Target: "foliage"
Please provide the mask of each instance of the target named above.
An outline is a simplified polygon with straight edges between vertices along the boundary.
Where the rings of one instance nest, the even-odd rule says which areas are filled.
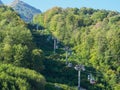
[[[34,81],[31,81],[29,70],[32,69],[42,73],[45,77],[48,82],[44,89],[50,90],[54,90],[58,89],[63,90],[75,90],[74,86],[77,86],[77,71],[74,70],[74,66],[77,64],[81,64],[85,65],[86,71],[82,72],[81,70],[81,87],[85,88],[89,90],[119,90],[120,88],[119,83],[120,85],[120,65],[119,61],[120,49],[120,13],[118,12],[103,10],[95,10],[91,8],[86,8],[84,7],[80,9],[74,8],[68,8],[64,9],[57,7],[55,7],[45,12],[34,17],[34,25],[33,23],[26,25],[20,18],[17,13],[15,13],[13,9],[9,8],[10,7],[1,6],[0,9],[1,14],[0,15],[0,52],[1,50],[0,57],[0,62],[2,66],[1,76],[2,80],[0,81],[1,86],[0,87],[4,90],[10,89],[15,90],[17,89],[28,90],[28,89],[37,90],[36,87],[39,88],[39,86],[36,82],[37,78],[31,79]],[[66,52],[64,48],[65,46],[69,46],[69,48],[73,51],[72,54],[68,56],[68,61],[73,63],[73,67],[67,67],[65,63],[66,56]],[[97,84],[91,85],[87,79],[87,74],[92,74]],[[54,39],[57,39],[57,44],[59,47],[59,49],[56,49],[56,53],[53,54],[54,44]],[[19,68],[15,66],[24,67],[29,69],[25,69],[26,73],[23,69],[25,68]],[[27,70],[29,74],[27,74],[30,77],[25,77]],[[8,63],[13,64],[7,66]],[[9,72],[8,68],[12,68]],[[40,83],[44,85],[44,82]]]
[[[93,72],[96,77],[97,81],[97,83],[94,88],[93,88],[89,86],[88,89],[92,88],[93,89],[97,90],[99,88],[103,90],[106,88],[109,90],[111,90],[119,88],[118,84],[120,83],[120,79],[118,78],[120,74],[119,70],[120,66],[119,60],[120,50],[120,24],[120,13],[118,12],[103,10],[95,10],[90,8],[86,8],[84,7],[80,9],[74,8],[68,8],[64,9],[57,7],[55,7],[43,13],[38,15],[34,18],[34,22],[37,22],[48,30],[61,42],[65,45],[69,46],[73,49],[74,53],[69,59],[71,59],[71,61],[80,63],[92,68],[88,69],[91,70],[94,68],[96,69],[90,72],[92,73]],[[99,73],[95,72],[97,71],[101,73]]]
[[[46,82],[44,78],[41,74],[38,73],[33,70],[26,69],[24,68],[16,67],[12,65],[8,64],[0,64],[0,74],[1,72],[0,77],[0,90],[44,90],[44,87]]]
[[[1,50],[0,57],[0,62],[3,63],[10,63],[17,66],[25,67],[34,69],[38,71],[42,70],[43,67],[42,60],[44,57],[44,56],[41,50],[39,49],[38,48],[39,54],[38,53],[38,52],[31,53],[36,50],[37,50],[34,43],[33,42],[32,34],[31,33],[29,29],[27,29],[27,25],[22,21],[16,12],[14,12],[14,10],[10,8],[5,6],[1,6],[0,9],[1,12],[0,17],[1,22],[0,23],[0,52]],[[36,59],[35,57],[40,58],[36,60],[34,59]],[[37,68],[34,67],[36,66]]]

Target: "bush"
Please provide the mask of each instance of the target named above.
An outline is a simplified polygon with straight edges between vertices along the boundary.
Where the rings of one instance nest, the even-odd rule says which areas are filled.
[[[13,66],[14,65],[6,64],[0,64],[0,74],[1,72],[0,77],[0,90],[44,90],[44,87],[46,82],[44,77],[40,74],[32,70],[27,69]]]

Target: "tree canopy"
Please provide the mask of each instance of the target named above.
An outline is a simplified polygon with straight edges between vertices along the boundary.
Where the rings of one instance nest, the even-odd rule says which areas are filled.
[[[119,79],[120,71],[119,72],[120,64],[120,33],[120,13],[118,12],[111,11],[105,10],[97,10],[90,8],[86,8],[84,7],[80,9],[74,8],[68,8],[64,9],[57,7],[55,7],[45,12],[34,17],[34,23],[38,23],[44,27],[48,30],[61,42],[65,45],[68,46],[70,46],[74,52],[73,51],[73,55],[69,58],[70,60],[78,62],[87,66],[93,66],[91,67],[97,69],[95,70],[101,72],[100,77],[98,74],[100,73],[94,73],[95,71],[92,72],[96,75],[96,76],[98,80],[98,86],[99,86],[104,90],[105,88],[109,88],[109,90],[119,90],[116,88],[119,88],[120,78]],[[105,81],[107,84],[107,86],[105,85],[104,84]]]
[[[59,7],[55,7],[45,12],[35,16],[32,23],[28,24],[21,20],[19,15],[14,10],[9,7],[4,6],[0,6],[0,48],[0,89],[3,90],[59,90],[57,89],[64,90],[76,90],[77,84],[77,71],[73,68],[77,64],[82,64],[86,67],[86,71],[82,72],[81,79],[81,87],[85,88],[89,90],[120,90],[120,58],[120,13],[112,11],[95,9],[89,8],[84,7],[79,9],[77,8],[68,8],[64,9]],[[96,82],[94,85],[91,85],[89,80],[87,80],[87,75],[93,75]],[[68,58],[68,62],[73,63],[73,67],[69,68],[65,63],[66,57]],[[65,47],[68,47],[69,51],[73,53],[69,55]],[[56,44],[58,46],[53,46]]]

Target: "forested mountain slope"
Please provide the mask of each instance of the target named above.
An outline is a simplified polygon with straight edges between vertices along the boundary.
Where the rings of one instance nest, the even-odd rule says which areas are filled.
[[[65,46],[69,46],[73,51],[73,54],[69,57],[69,61],[72,62],[77,62],[84,65],[90,69],[85,72],[89,74],[91,72],[96,78],[97,82],[95,86],[97,86],[103,90],[119,90],[120,88],[120,39],[120,14],[119,12],[104,10],[97,10],[90,8],[85,8],[85,7],[80,9],[76,8],[67,8],[65,9],[57,7],[55,7],[45,12],[34,17],[34,23],[39,23],[39,25],[43,27],[48,31],[55,37],[56,37],[58,41],[63,43]],[[86,85],[88,86],[84,86],[90,90],[97,90],[97,88],[89,89],[90,85]]]
[[[4,6],[0,6],[0,45],[0,90],[44,90],[45,88],[45,79],[41,74],[36,72],[36,71],[40,72],[43,68],[42,59],[43,61],[43,53],[41,49],[37,49],[34,44],[32,38],[31,30],[27,29],[27,25],[24,21],[20,19],[19,15],[11,8]],[[31,69],[33,70],[30,70]]]
[[[120,14],[119,12],[103,10],[97,10],[90,8],[80,8],[82,9],[74,8],[70,8],[62,9],[64,8],[55,7],[41,14],[35,16],[32,24],[26,24],[20,17],[12,8],[4,6],[0,6],[0,65],[0,89],[3,90],[62,90],[77,90],[78,78],[78,72],[73,68],[77,64],[81,64],[85,66],[85,71],[81,71],[81,87],[82,87],[88,90],[120,90],[120,31]],[[92,75],[92,80],[94,79],[95,83],[91,83],[87,78],[88,75]],[[66,56],[67,54],[68,62],[72,63],[72,67],[66,66]],[[73,52],[69,55],[66,48],[64,47],[69,47],[68,51]],[[40,26],[36,26],[36,22]]]

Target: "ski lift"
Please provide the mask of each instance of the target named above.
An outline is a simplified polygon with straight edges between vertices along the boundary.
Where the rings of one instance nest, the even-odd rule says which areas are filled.
[[[90,80],[90,84],[95,84],[96,82],[94,78],[91,78]]]
[[[90,80],[91,76],[89,74],[88,76],[88,80]]]
[[[80,70],[85,71],[85,67],[84,66],[79,64],[80,65],[76,65],[74,68],[75,70],[80,71]]]
[[[60,43],[57,39],[57,44],[59,44]]]
[[[90,80],[90,84],[95,84],[96,82],[95,78],[91,75],[93,74],[89,74],[88,77],[89,82]]]
[[[72,63],[67,63],[69,64],[66,66],[71,67],[73,66]]]
[[[49,36],[48,35],[47,41],[50,41],[51,37]]]
[[[69,48],[68,53],[69,56],[72,55],[72,50],[70,49]]]
[[[55,49],[58,49],[58,45],[56,45]]]
[[[66,45],[64,48],[65,51],[68,51],[69,49],[68,45],[67,47]]]

